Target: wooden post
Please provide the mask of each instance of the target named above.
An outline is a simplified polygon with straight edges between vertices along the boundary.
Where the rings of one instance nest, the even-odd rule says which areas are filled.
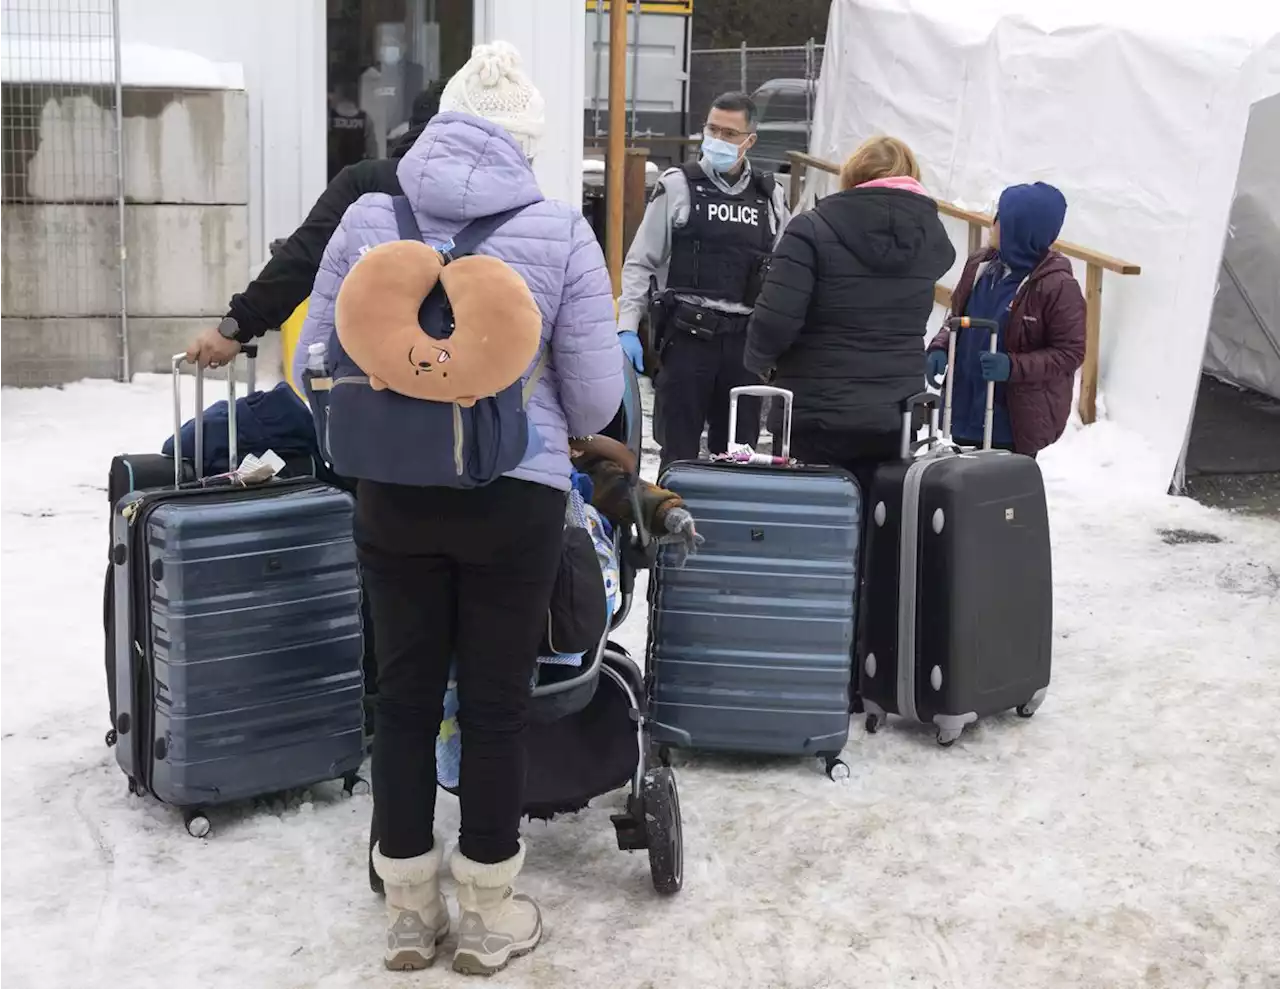
[[[793,153],[790,157],[791,161],[789,181],[789,209],[794,213],[802,195],[805,167]]]
[[[621,295],[621,276],[623,261],[626,140],[626,107],[627,5],[625,0],[610,0],[608,127],[608,138],[606,160],[606,230],[607,260],[615,299]]]
[[[1103,270],[1098,264],[1088,263],[1086,270],[1085,302],[1086,306],[1086,347],[1083,366],[1078,410],[1083,424],[1093,424],[1096,419],[1096,403],[1099,367],[1100,332]]]
[[[973,222],[969,222],[968,227],[968,250],[970,256],[978,251],[982,248],[982,226]]]
[[[646,188],[646,167],[648,159],[648,150],[644,148],[627,148],[624,175],[624,194],[623,249],[624,255],[629,248],[644,214],[647,205]]]

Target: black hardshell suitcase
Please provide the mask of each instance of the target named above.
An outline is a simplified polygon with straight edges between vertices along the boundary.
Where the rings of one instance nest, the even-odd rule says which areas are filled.
[[[340,778],[353,788],[363,757],[361,598],[352,531],[352,496],[313,478],[296,478],[247,487],[171,487],[130,493],[114,508],[112,517],[117,759],[134,792],[147,792],[183,810],[189,832],[202,837],[210,830],[203,808]],[[174,358],[176,390],[182,354]]]
[[[668,468],[659,483],[682,496],[706,542],[682,569],[667,568],[660,555],[651,577],[647,672],[651,736],[659,746],[760,754],[817,756],[833,779],[847,777],[848,769],[838,757],[847,742],[860,550],[862,496],[854,476],[836,468],[679,461]],[[772,387],[753,386],[731,390],[730,436],[734,435],[738,395],[776,395],[786,402],[784,445],[789,448],[791,393]]]
[[[1027,718],[1042,704],[1050,681],[1052,642],[1052,572],[1047,505],[1042,475],[1034,458],[990,449],[990,410],[983,450],[958,452],[938,445],[932,434],[925,454],[911,460],[913,411],[921,404],[936,410],[937,398],[924,393],[912,399],[904,413],[903,462],[880,467],[869,492],[863,616],[858,653],[858,678],[869,732],[879,729],[888,713],[936,726],[939,745],[950,746],[975,719],[1013,708]]]

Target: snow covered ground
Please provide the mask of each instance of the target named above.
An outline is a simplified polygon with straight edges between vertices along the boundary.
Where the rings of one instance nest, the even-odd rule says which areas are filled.
[[[1280,987],[1280,732],[1280,525],[1144,494],[1142,453],[1106,423],[1072,434],[1043,458],[1052,501],[1057,609],[1054,685],[1035,719],[995,718],[970,730],[952,750],[938,749],[930,732],[898,724],[873,737],[855,725],[846,754],[853,778],[835,785],[804,762],[701,757],[678,760],[686,833],[686,890],[670,901],[654,896],[644,856],[617,852],[608,818],[617,795],[572,818],[526,827],[532,849],[524,882],[547,913],[545,945],[487,984],[497,987],[607,986],[664,989],[863,987]],[[106,552],[105,472],[112,453],[157,449],[171,420],[166,379],[142,378],[131,387],[92,381],[57,390],[3,391],[3,575],[2,686],[3,981],[6,987],[460,985],[443,964],[421,976],[392,976],[380,970],[381,904],[366,888],[364,847],[370,798],[344,798],[336,784],[281,803],[215,812],[211,840],[188,838],[175,811],[129,795],[103,738],[107,717],[102,668],[101,589]],[[623,628],[624,645],[643,653],[643,608]],[[1211,533],[1219,542],[1165,542],[1161,529]],[[456,830],[457,803],[443,796],[441,827]]]

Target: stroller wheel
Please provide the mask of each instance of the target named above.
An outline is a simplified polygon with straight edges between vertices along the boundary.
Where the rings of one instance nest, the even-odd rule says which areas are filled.
[[[678,793],[674,774],[670,768],[663,767],[652,770],[645,776],[642,794],[642,806],[652,880],[655,888],[660,894],[670,895],[680,891],[683,883],[683,844],[682,823]]]
[[[371,818],[368,848],[368,879],[371,891],[380,897],[385,895],[385,891],[383,881],[374,868],[372,856],[373,849],[378,840],[377,820],[375,804]]]

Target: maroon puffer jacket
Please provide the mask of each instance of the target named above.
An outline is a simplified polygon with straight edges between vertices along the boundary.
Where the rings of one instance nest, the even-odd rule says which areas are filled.
[[[1005,390],[1016,452],[1032,456],[1061,437],[1070,414],[1074,375],[1083,362],[1086,341],[1085,302],[1069,260],[1058,251],[1050,251],[1020,288],[1011,305],[1003,342],[1011,362],[1011,375]],[[997,257],[997,251],[987,247],[971,256],[953,293],[952,314],[964,314],[980,265]],[[945,326],[929,344],[928,350],[946,350],[949,332]]]

